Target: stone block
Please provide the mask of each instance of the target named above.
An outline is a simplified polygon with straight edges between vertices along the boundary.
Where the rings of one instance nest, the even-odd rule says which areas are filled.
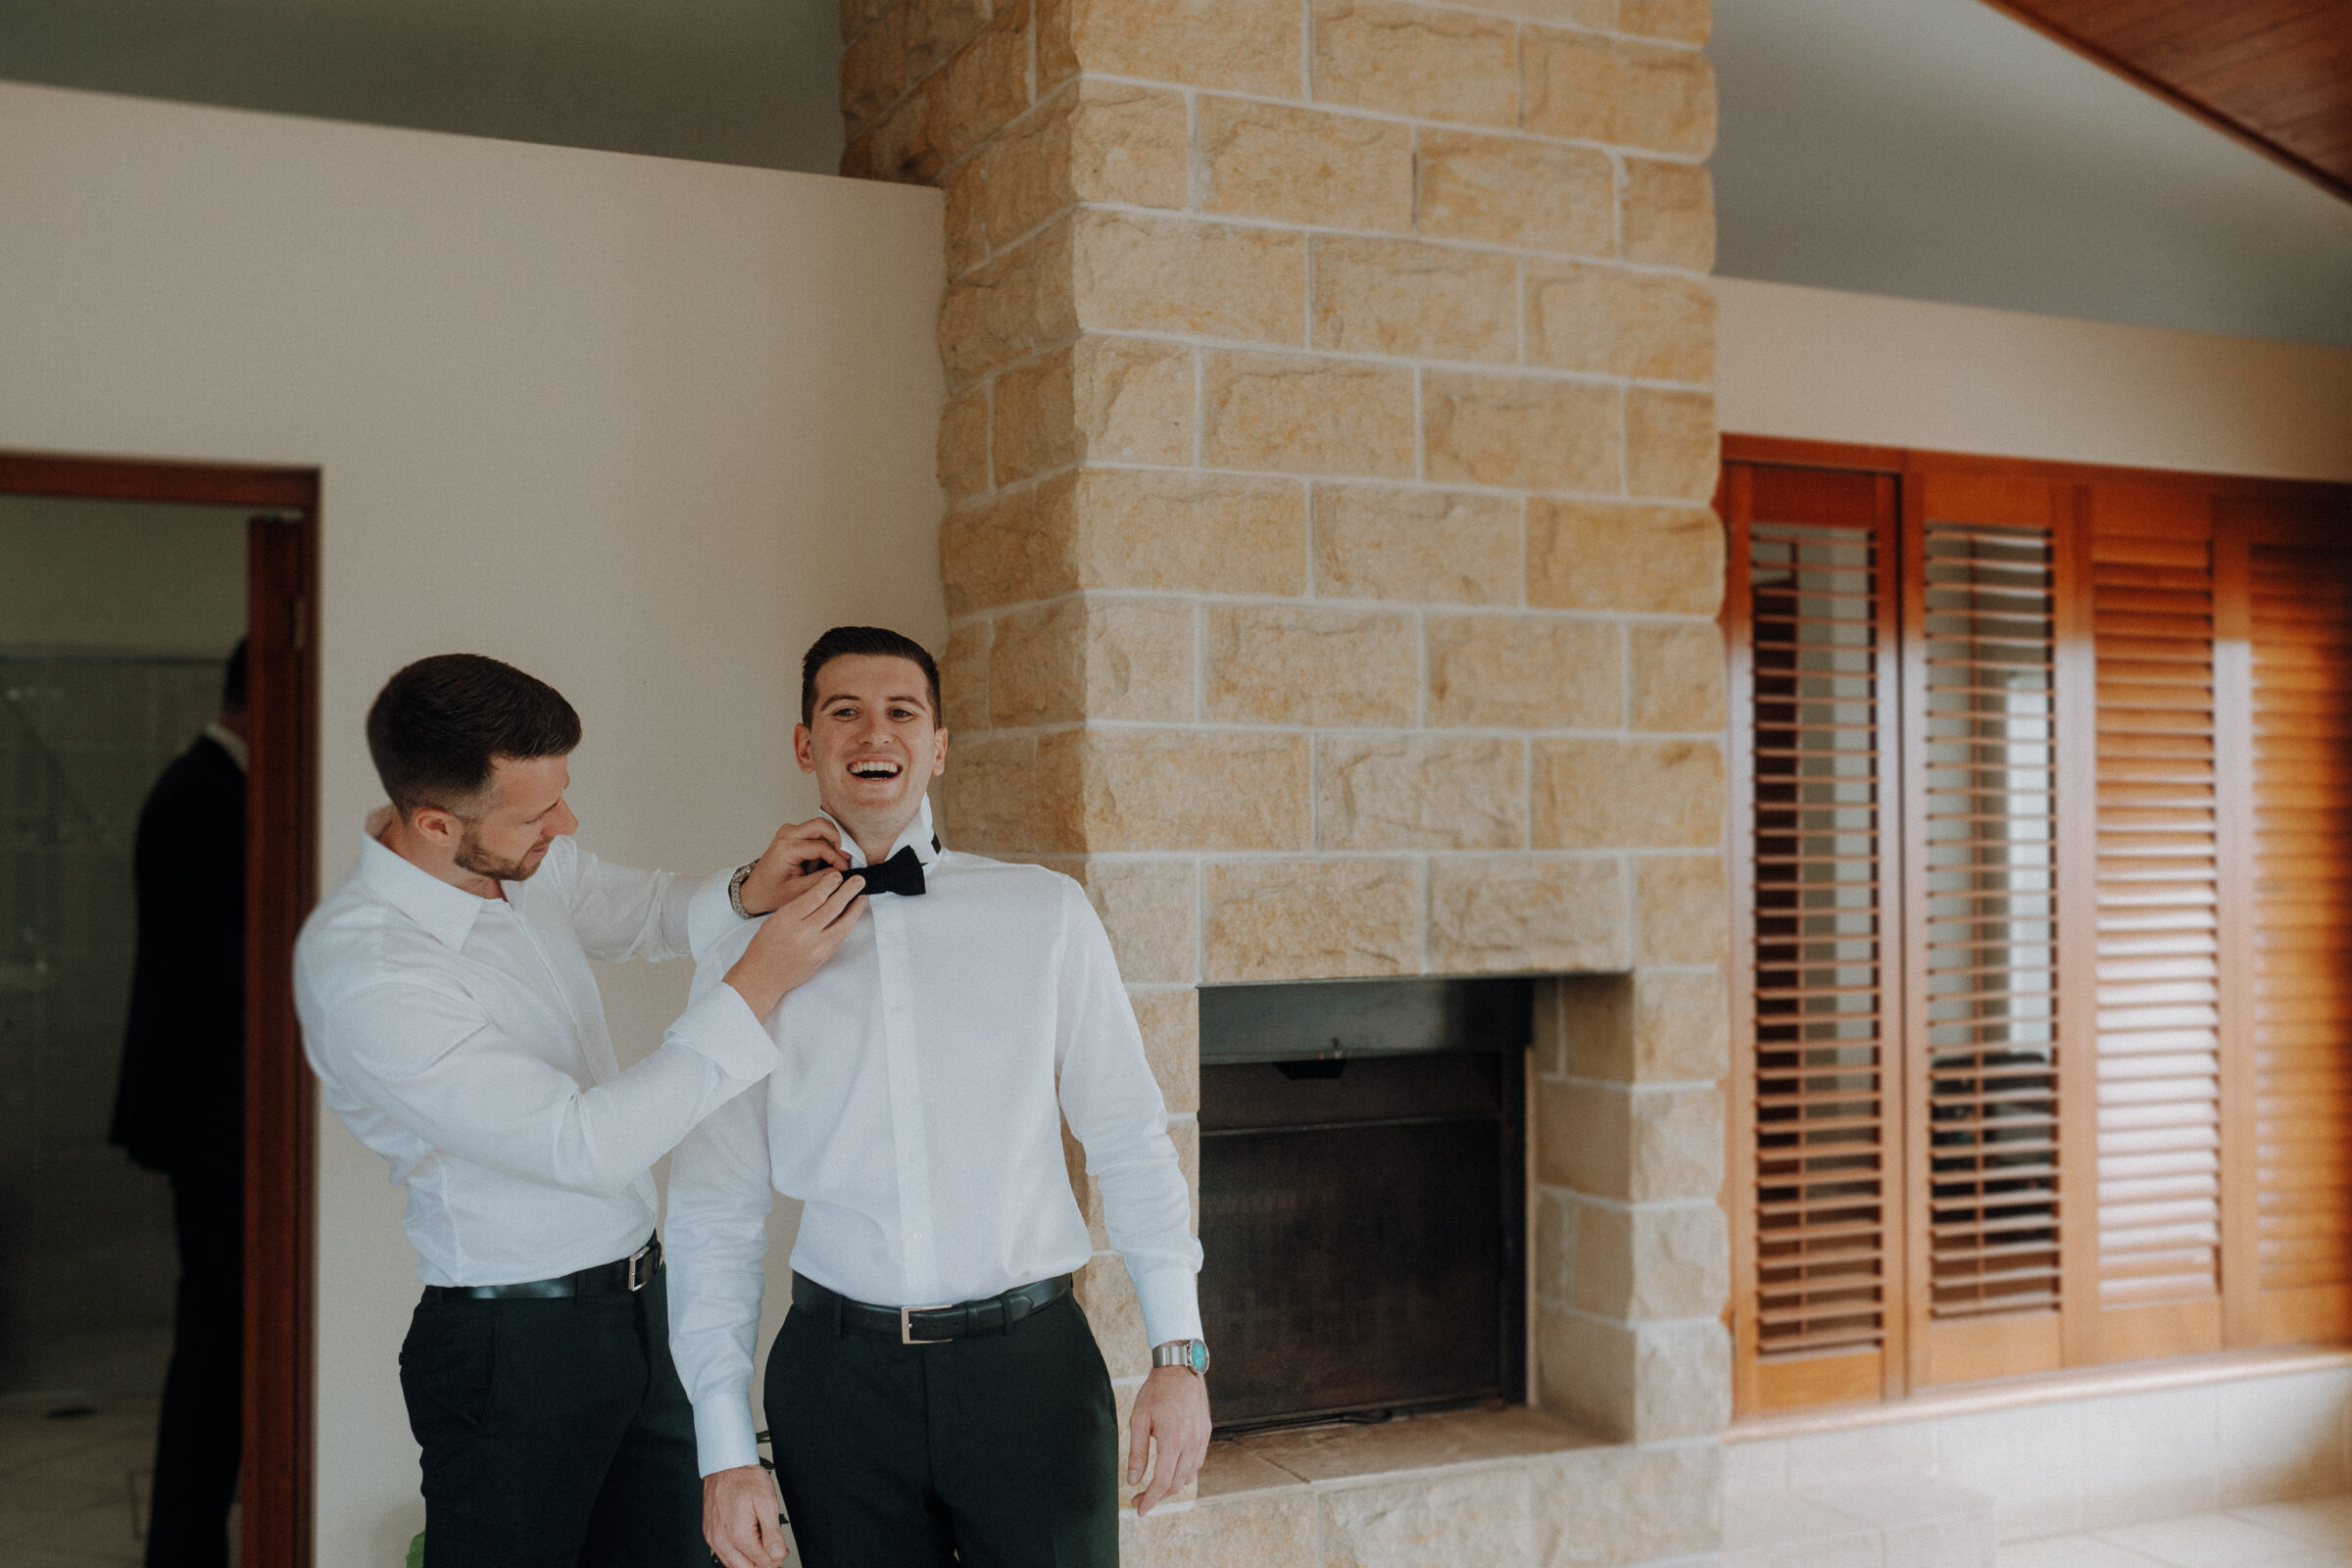
[[[921,81],[917,94],[931,105],[924,155],[906,169],[913,178],[927,183],[941,171],[973,150],[1029,109],[1029,0],[996,6],[987,25],[958,47],[940,69],[918,79],[909,70],[908,82]],[[908,46],[911,55],[915,39],[910,25]],[[951,5],[954,0],[930,0]]]
[[[1699,508],[1538,499],[1527,504],[1529,604],[1549,608],[1714,615],[1721,604],[1724,567],[1723,528],[1713,513]]]
[[[1623,423],[1619,390],[1609,385],[1469,372],[1430,371],[1423,378],[1423,414],[1426,477],[1435,482],[1460,481],[1527,490],[1619,493],[1622,484],[1621,438]]]
[[[1172,209],[1183,209],[1190,201],[1189,136],[1184,99],[1178,92],[1090,78],[1081,81],[1067,122],[1069,194],[1075,200]]]
[[[990,488],[989,423],[990,417],[987,389],[976,387],[950,399],[943,409],[936,449],[936,476],[951,505],[978,496]]]
[[[1304,737],[1277,733],[1118,729],[1059,732],[1040,738],[1039,786],[1050,795],[1039,809],[1050,824],[1067,823],[1054,846],[1103,853],[1203,850],[1295,850],[1306,847],[1308,832],[1309,745]]]
[[[1313,93],[1318,100],[1442,121],[1514,127],[1520,116],[1517,30],[1512,24],[1397,0],[1313,0]]]
[[[1433,858],[1430,867],[1429,968],[1444,973],[1518,973],[1620,967],[1626,962],[1627,938],[1622,872],[1615,858],[1559,860],[1523,856]]]
[[[1548,988],[1558,1038],[1557,1061],[1550,1071],[1575,1077],[1630,1080],[1630,1074],[1597,1067],[1602,1062],[1631,1060],[1634,1008],[1634,977],[1627,973],[1563,975]]]
[[[1703,53],[1689,49],[1531,25],[1522,38],[1526,129],[1542,135],[1613,144],[1623,148],[1704,159],[1712,149],[1716,130],[1716,94],[1711,63]]]
[[[1710,740],[1546,739],[1535,743],[1533,840],[1537,848],[1571,849],[1681,848],[1713,847],[1723,840],[1726,783],[1721,744]]]
[[[951,386],[958,388],[980,375],[1059,344],[1075,334],[1078,323],[1069,281],[1071,244],[1069,220],[1065,217],[950,283],[942,302],[938,336]]]
[[[1721,630],[1711,623],[1635,625],[1630,629],[1632,728],[1650,731],[1720,732],[1726,723],[1725,652]]]
[[[1114,1254],[1098,1252],[1077,1274],[1073,1292],[1085,1315],[1112,1379],[1140,1379],[1151,1373],[1151,1348],[1140,1306],[1121,1259]]]
[[[918,81],[942,67],[988,26],[991,12],[987,0],[905,0],[891,9],[905,18],[903,79],[907,82]]]
[[[1697,1442],[1655,1446],[1594,1446],[1531,1460],[1536,1561],[1540,1568],[1613,1568],[1628,1564],[1712,1557],[1722,1538],[1723,1447],[1717,1443]]]
[[[1579,264],[1531,265],[1527,273],[1528,360],[1551,368],[1657,380],[1712,384],[1715,375],[1716,311],[1712,286],[1705,280]]]
[[[1193,616],[1189,607],[1166,601],[1069,597],[998,618],[991,655],[990,716],[996,728],[1077,722],[1089,719],[1186,720],[1194,714]]]
[[[1729,890],[1724,858],[1716,855],[1643,856],[1635,858],[1635,962],[1639,964],[1720,963],[1729,956]]]
[[[1626,1206],[1598,1203],[1578,1205],[1572,1303],[1580,1310],[1618,1321],[1642,1322],[1711,1317],[1720,1311],[1729,1292],[1729,1237],[1725,1213],[1718,1203]]]
[[[1412,475],[1414,448],[1414,373],[1401,368],[1293,355],[1211,351],[1204,356],[1204,462],[1216,467],[1401,478]]]
[[[934,787],[939,793],[942,836],[963,850],[981,854],[1025,853],[1041,848],[1037,804],[1037,755],[1035,739],[1027,736],[983,737],[952,743],[946,772]]]
[[[1058,52],[1088,72],[1199,87],[1231,89],[1270,97],[1297,97],[1300,92],[1300,7],[1293,0],[1061,0],[1061,15],[1066,17],[1066,45],[1040,35],[1041,74]]]
[[[1332,1490],[1318,1494],[1322,1541],[1321,1568],[1526,1568],[1531,1498],[1526,1469],[1513,1467],[1421,1474],[1398,1480]]]
[[[1623,256],[1630,262],[1704,273],[1713,270],[1717,242],[1711,177],[1706,166],[1637,158],[1628,158],[1621,203]]]
[[[1259,1493],[1200,1503],[1185,1511],[1158,1510],[1139,1520],[1131,1511],[1120,1515],[1120,1561],[1124,1568],[1272,1568],[1276,1565],[1312,1564],[1315,1554],[1316,1503],[1304,1488],[1275,1493]]]
[[[1402,240],[1324,236],[1312,242],[1313,345],[1338,352],[1508,364],[1518,359],[1518,265],[1506,256]]]
[[[1195,374],[1191,349],[1158,341],[1088,334],[1066,348],[1005,370],[994,388],[995,426],[993,444],[996,482],[1001,486],[1083,460],[1176,465],[1190,463],[1194,445]]]
[[[1722,1099],[1713,1086],[1634,1087],[1577,1079],[1538,1079],[1535,1133],[1539,1180],[1593,1197],[1637,1203],[1714,1199],[1722,1177],[1724,1132]]]
[[[1417,157],[1416,225],[1421,234],[1582,256],[1609,257],[1616,246],[1617,178],[1606,154],[1591,148],[1552,145],[1528,139],[1433,128],[1421,131]]]
[[[1315,740],[1316,848],[1337,851],[1505,849],[1523,845],[1526,835],[1524,747],[1514,739],[1406,735],[1326,735]]]
[[[1710,37],[1711,0],[1619,0],[1617,27],[1620,31],[1702,46]]]
[[[853,41],[886,10],[891,8],[891,0],[837,0],[837,19],[840,36],[845,43]]]
[[[960,622],[951,628],[947,648],[939,662],[942,690],[942,720],[958,745],[969,731],[973,735],[988,729],[988,662],[994,628],[988,620],[980,619]]]
[[[1080,862],[1072,872],[1082,882],[1109,936],[1122,977],[1130,983],[1192,983],[1198,979],[1197,874],[1192,862],[1161,860],[1128,861],[1096,858]]]
[[[1428,722],[1435,727],[1496,727],[1549,729],[1614,729],[1622,726],[1625,691],[1619,628],[1608,622],[1522,612],[1433,614],[1427,617]]]
[[[1521,17],[1531,20],[1607,30],[1616,24],[1617,0],[1455,0],[1465,8]]]
[[[1035,0],[1034,76],[1033,91],[1042,98],[1080,73],[1074,29],[1084,0]]]
[[[1131,1000],[1148,1057],[1170,1114],[1193,1114],[1199,1110],[1200,1081],[1198,990],[1187,988],[1176,990],[1147,990],[1132,994]]]
[[[1536,1301],[1557,1308],[1567,1307],[1573,1292],[1577,1222],[1586,1205],[1564,1189],[1536,1187],[1530,1195],[1535,1208],[1531,1261],[1531,1291]]]
[[[902,95],[906,80],[904,71],[906,7],[895,4],[882,7],[874,22],[845,43],[839,70],[839,100],[847,138],[856,138],[873,127]]]
[[[952,615],[1055,596],[1084,587],[1207,593],[1294,595],[1303,592],[1307,565],[1304,487],[1293,482],[1207,474],[1091,468],[1002,493],[983,504],[951,512],[942,526],[943,572]]]
[[[1213,720],[1255,723],[1405,725],[1414,721],[1418,708],[1419,657],[1412,617],[1398,612],[1316,607],[1211,606],[1207,612],[1205,658],[1205,713]]]
[[[1324,226],[1403,231],[1412,228],[1414,166],[1412,128],[1395,122],[1305,108],[1204,95],[1199,105],[1200,165],[1202,184],[1200,206],[1204,211]]]
[[[1523,599],[1524,542],[1523,504],[1513,499],[1474,493],[1327,484],[1315,486],[1313,498],[1314,584],[1318,597],[1463,604],[1517,604]]]
[[[1206,867],[1204,890],[1205,981],[1250,982],[1413,973],[1420,967],[1422,892],[1414,863],[1404,858],[1215,862]]]
[[[1078,321],[1087,327],[1298,345],[1304,342],[1305,238],[1282,230],[1087,209],[1075,214],[1069,285]]]
[[[1720,474],[1720,446],[1712,394],[1633,387],[1626,393],[1626,489],[1637,497],[1706,503],[1714,494]]]
[[[1189,200],[1188,131],[1183,97],[1177,92],[1089,78],[1067,88],[1018,119],[945,176],[950,271],[956,273],[1024,235],[1077,200],[1181,210]]]
[[[1538,1386],[1542,1404],[1617,1442],[1657,1443],[1678,1439],[1714,1437],[1728,1422],[1730,1414],[1730,1343],[1720,1323],[1705,1320],[1627,1326],[1583,1314],[1541,1312],[1537,1331]]]

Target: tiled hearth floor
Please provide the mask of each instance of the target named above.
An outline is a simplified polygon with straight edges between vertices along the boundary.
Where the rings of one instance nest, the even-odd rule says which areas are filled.
[[[2000,1549],[1998,1568],[2352,1568],[2352,1496],[2309,1501],[2275,1503],[2010,1544]]]
[[[141,1560],[141,1536],[154,1439],[156,1400],[123,1398],[83,1401],[0,1399],[0,1562],[12,1568],[134,1568]],[[93,1413],[69,1420],[50,1419],[49,1410],[69,1402],[89,1404]]]

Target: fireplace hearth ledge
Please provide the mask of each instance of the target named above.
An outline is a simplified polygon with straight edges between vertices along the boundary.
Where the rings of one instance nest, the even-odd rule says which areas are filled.
[[[1554,1416],[1524,1407],[1424,1414],[1374,1424],[1336,1423],[1249,1434],[1213,1442],[1200,1476],[1199,1496],[1204,1502],[1254,1493],[1339,1481],[1358,1482],[1435,1469],[1502,1462],[1604,1445],[1605,1441]]]

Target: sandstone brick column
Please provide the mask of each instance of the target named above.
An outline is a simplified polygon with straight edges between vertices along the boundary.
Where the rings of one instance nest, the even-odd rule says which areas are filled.
[[[1725,1415],[1720,1074],[1725,1054],[1720,529],[1706,508],[1716,472],[1710,151],[1715,113],[1701,0],[844,0],[846,173],[942,186],[951,282],[939,328],[951,398],[940,434],[952,755],[942,807],[959,847],[1054,863],[1086,882],[1117,943],[1189,1157],[1198,1102],[1198,984],[1411,973],[1592,972],[1552,997],[1537,1055],[1538,1396],[1621,1443],[1703,1440]],[[1087,1293],[1122,1347],[1131,1307],[1109,1270]]]

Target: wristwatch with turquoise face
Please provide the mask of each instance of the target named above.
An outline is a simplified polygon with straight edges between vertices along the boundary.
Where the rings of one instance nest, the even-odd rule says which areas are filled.
[[[1155,1368],[1161,1366],[1180,1366],[1203,1376],[1209,1365],[1210,1357],[1208,1348],[1204,1342],[1198,1340],[1180,1340],[1154,1347],[1152,1352],[1152,1364]]]

